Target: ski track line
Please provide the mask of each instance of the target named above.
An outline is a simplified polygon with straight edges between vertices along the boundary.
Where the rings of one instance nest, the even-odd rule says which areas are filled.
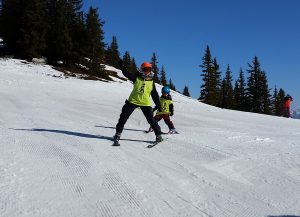
[[[130,209],[131,216],[133,215],[138,216],[149,217],[153,216],[153,213],[149,210],[144,209],[143,206],[143,197],[139,198],[137,194],[137,190],[123,180],[117,172],[111,172],[107,173],[106,173],[102,187],[103,187],[113,194],[116,199],[122,204],[127,207],[129,206],[131,210]],[[123,210],[121,211],[127,213],[125,212],[127,211]]]
[[[44,163],[57,159],[59,160],[58,163],[60,162],[59,169],[54,171],[47,175],[44,185],[55,185],[62,186],[63,191],[59,194],[64,194],[69,191],[76,197],[84,199],[86,196],[84,193],[85,185],[86,183],[81,181],[87,177],[89,170],[91,166],[89,162],[82,158],[78,156],[78,152],[75,150],[76,154],[72,153],[74,150],[74,146],[67,146],[63,144],[66,142],[62,142],[53,144],[33,144],[29,140],[23,148],[35,156],[37,162],[39,158],[44,159]],[[29,133],[36,133],[35,137],[45,138],[50,141],[53,136],[47,134],[47,132],[36,132],[32,131]],[[66,210],[66,212],[73,212],[70,210]],[[43,139],[39,141],[46,141]],[[45,203],[49,198],[44,201]],[[70,143],[68,141],[67,145]],[[66,150],[69,149],[69,151]]]
[[[87,196],[84,194],[84,190],[86,183],[80,184],[80,177],[85,178],[88,174],[88,172],[91,165],[85,160],[62,148],[65,148],[73,150],[73,146],[67,146],[67,147],[63,144],[58,143],[54,145],[40,145],[36,146],[32,145],[27,146],[27,151],[35,154],[39,154],[42,158],[49,159],[58,159],[62,166],[64,170],[68,170],[65,172],[57,172],[50,174],[48,182],[54,184],[54,185],[61,184],[65,190],[71,190],[72,194],[73,195],[83,199]],[[37,136],[44,137],[53,137],[45,132],[40,133],[38,132],[34,132],[40,134]],[[89,204],[93,204],[93,201],[90,201]],[[69,174],[69,177],[66,177],[66,174]],[[70,137],[67,134],[66,137]],[[115,214],[111,216],[116,216]],[[69,142],[66,143],[69,144]],[[97,205],[96,208],[97,211]]]
[[[267,210],[270,214],[272,210],[278,210],[279,204],[271,199],[270,195],[274,194],[274,189],[276,189],[275,185],[270,192],[270,194],[266,194],[269,189],[261,186],[259,186],[261,190],[257,189],[253,187],[251,190],[244,190],[240,188],[239,189],[240,192],[241,190],[241,194],[244,195],[244,199],[248,198],[246,202],[240,205],[242,208],[244,205],[245,209],[247,207],[247,203],[252,204],[256,204],[256,209],[253,209],[252,212],[257,212],[257,214],[261,215],[261,214],[266,212]],[[282,190],[278,190],[278,193],[276,197],[277,201],[280,201],[280,204],[286,200],[286,198],[283,194]],[[266,195],[265,194],[269,196],[267,197],[263,196]],[[229,195],[231,194],[226,194]]]
[[[266,203],[275,208],[279,208],[286,210],[293,210],[295,206],[296,207],[299,207],[299,200],[298,201],[289,201],[289,197],[290,195],[300,195],[300,192],[299,183],[293,183],[293,179],[292,181],[289,177],[283,178],[279,177],[273,177],[276,173],[276,171],[272,172],[270,172],[270,174],[275,180],[271,179],[269,185],[267,182],[265,186],[261,186],[260,189],[263,187],[263,193],[257,189],[253,189],[253,194],[252,196]],[[285,186],[292,186],[293,184],[293,191],[292,191],[288,188],[282,188]],[[281,178],[281,182],[275,182],[279,179],[277,178]],[[268,197],[264,196],[268,194]],[[297,198],[297,196],[294,196],[294,198]],[[300,200],[300,197],[298,196],[298,197]]]
[[[198,178],[200,177],[197,177],[197,169],[192,169],[192,170],[196,172],[191,172],[191,169],[186,168],[188,167],[182,163],[176,162],[174,163],[177,163],[181,168],[182,166],[183,170],[186,170],[188,174],[190,174],[195,177]],[[224,192],[225,187],[224,185],[221,189],[217,189],[218,188],[221,187],[216,184],[211,185],[213,184],[210,182],[207,183],[205,180],[206,179],[202,179],[205,181],[203,182],[207,184],[211,187],[217,188],[216,189],[217,190],[222,192],[223,190]],[[257,216],[257,212],[248,210],[249,214],[247,215],[244,216]],[[233,208],[232,206],[232,210],[235,210],[237,206],[238,205],[234,204],[237,202],[233,202],[234,206]],[[244,209],[248,208],[244,205],[239,203],[236,204],[240,204],[238,206],[245,206]],[[231,212],[227,212],[229,213],[228,216],[232,216],[232,214]],[[250,200],[251,198],[254,195],[250,195]],[[250,215],[250,212],[251,213],[253,214]],[[265,208],[264,206],[262,209]],[[182,153],[181,151],[180,153]],[[193,160],[195,160],[194,158]],[[246,191],[245,193],[247,193]]]
[[[179,140],[181,144],[177,146],[173,145],[168,146],[169,150],[181,158],[183,157],[189,160],[192,160],[200,162],[206,162],[222,160],[232,156],[236,156],[218,149],[199,144],[200,143],[190,139],[189,140],[183,137],[184,138],[177,138],[173,140],[177,142],[176,143],[177,145]],[[173,138],[170,138],[167,142],[167,143],[172,144],[172,142]]]
[[[154,217],[153,210],[149,208],[148,204],[145,205],[147,196],[144,194],[142,189],[139,190],[131,184],[128,184],[128,180],[123,179],[121,174],[127,176],[124,170],[127,170],[127,167],[131,168],[132,158],[127,156],[127,149],[128,147],[125,141],[124,145],[117,148],[115,147],[107,147],[109,148],[102,157],[105,161],[103,167],[105,168],[103,181],[101,187],[105,191],[107,195],[111,195],[111,200],[112,200],[118,203],[118,207],[114,207],[117,205],[114,203],[111,205],[105,204],[105,201],[102,201],[100,207],[107,207],[103,210],[103,214],[110,216],[107,212],[106,214],[104,210],[113,210],[117,213],[121,213],[121,215],[128,212],[128,216],[133,216]],[[129,210],[125,210],[121,207],[128,207],[128,206],[132,208]],[[119,162],[114,164],[110,164],[110,162]],[[123,146],[127,146],[127,147],[123,148]]]
[[[108,186],[110,181],[108,175],[112,170],[110,167],[111,158],[115,162],[123,163],[125,159],[121,157],[121,155],[116,153],[116,149],[114,150],[106,150],[105,152],[101,152],[95,149],[96,153],[96,158],[100,159],[104,159],[105,163],[101,161],[98,165],[102,165],[100,167],[104,174],[101,177],[102,183],[100,187],[102,195],[106,195],[106,198],[101,198],[96,203],[97,210],[96,214],[98,214],[95,216],[104,217],[111,217],[122,216],[122,214],[124,214],[123,210],[119,208],[119,206],[116,207],[116,201],[118,201],[115,194],[113,193],[112,192]]]
[[[164,174],[164,171],[169,171],[167,175],[172,177],[174,181],[178,179],[178,182],[174,182],[174,184],[177,184],[177,187],[180,187],[180,179],[185,180],[186,176],[181,174],[180,170],[177,169],[173,167],[174,163],[171,159],[173,158],[169,156],[164,156],[171,160],[167,160],[173,165],[166,165],[158,162],[154,162],[144,163],[146,165],[141,165],[141,167],[145,167],[144,166],[148,167],[147,171],[151,170],[153,172],[160,168],[155,174],[159,173],[160,174]],[[203,211],[198,207],[188,202],[187,205],[193,207],[194,211],[198,213],[197,216],[208,216],[207,214],[203,215],[204,211]],[[172,191],[172,190],[165,189],[172,198],[177,198],[177,202],[178,200],[179,199],[181,202],[182,198],[183,197],[179,198],[175,195],[179,195],[181,191],[176,192],[178,193]],[[172,212],[175,213],[181,210],[179,209],[175,209],[166,199],[160,198],[163,202],[167,204],[167,207],[171,208]],[[185,211],[181,212],[179,216],[195,216],[191,214],[194,212],[190,210],[187,214]],[[162,177],[161,175],[157,175],[158,180],[155,181],[155,183],[158,183],[162,181],[161,179]],[[134,158],[134,156],[130,156],[130,158]],[[145,162],[144,156],[141,156],[144,160]],[[155,189],[155,186],[152,186],[153,189]],[[151,161],[151,157],[150,159],[146,159]],[[149,165],[154,165],[150,167]],[[159,154],[163,154],[165,153],[161,153]],[[194,185],[194,181],[192,184]],[[195,195],[191,195],[189,196],[193,196]],[[170,215],[173,216],[175,215]]]
[[[167,161],[169,162],[173,165],[179,164],[178,162],[174,162],[173,159],[174,159],[170,154],[167,147],[164,147],[164,150],[163,148],[157,149],[156,153],[158,153],[162,155],[162,157],[166,158],[166,156],[169,160]],[[179,171],[182,169],[178,170],[177,169],[170,165],[160,164],[159,168],[166,168],[167,171],[173,171],[174,175],[171,176],[173,176],[176,174],[181,174]],[[197,186],[201,187],[201,181],[196,179],[194,179],[192,183],[193,185],[199,181],[200,181],[200,184],[197,184]],[[130,159],[136,158],[140,157],[133,154],[131,154]],[[154,166],[159,163],[157,162],[153,162],[156,164],[152,165],[155,167],[150,170],[154,171],[157,169],[154,169],[158,167]],[[144,163],[145,165],[143,166],[149,167],[148,164],[151,165],[150,161],[149,163]],[[139,161],[144,162],[145,160],[142,155],[141,158],[143,158],[143,160],[139,160],[138,158]],[[168,151],[168,153],[169,154],[165,155],[164,151]],[[196,162],[198,160],[196,159],[191,159],[195,161],[192,162]],[[182,156],[182,152],[180,151],[177,153],[181,153],[181,158]],[[185,179],[184,177],[180,175],[181,177],[181,179]],[[162,176],[158,174],[157,178]],[[174,196],[174,192],[170,193]],[[161,169],[159,173],[163,172],[162,171]],[[184,148],[188,148],[190,147],[186,147]],[[183,167],[185,166],[181,166],[179,167]],[[170,206],[170,204],[168,203],[169,205],[167,206]],[[199,209],[198,206],[197,209]],[[188,216],[188,215],[189,214],[185,215]],[[128,150],[127,152],[129,152]],[[172,151],[171,153],[173,153]],[[151,160],[150,158],[149,160]],[[191,160],[190,158],[189,160]],[[184,160],[183,162],[185,162]],[[138,164],[139,166],[139,163]]]
[[[91,166],[89,162],[82,158],[78,156],[78,152],[75,150],[76,155],[75,153],[71,153],[75,151],[71,149],[68,142],[66,146],[64,142],[59,142],[59,139],[58,142],[60,143],[48,144],[39,144],[33,145],[32,142],[27,145],[23,149],[27,149],[30,153],[37,154],[44,158],[49,159],[55,158],[59,160],[65,168],[71,172],[71,174],[75,174],[77,176],[81,176],[86,177],[88,173],[88,171]],[[50,141],[53,139],[51,136],[47,135],[47,132],[29,132],[32,133],[37,133],[39,137],[43,137],[47,139],[46,141]],[[71,145],[75,141],[70,141]]]
[[[195,185],[195,191],[191,194],[195,196],[199,194],[198,192],[201,191],[200,195],[201,194],[206,194],[207,192],[208,196],[210,191],[218,192],[218,194],[222,195],[222,192],[226,191],[226,186],[222,186],[211,180],[207,180],[206,181],[205,176],[200,177],[199,174],[201,172],[196,170],[198,169],[192,169],[195,171],[191,173],[191,169],[188,169],[188,167],[184,165],[177,162],[177,163],[182,169],[188,173],[192,180],[192,185]],[[233,210],[237,207],[235,207],[231,209],[226,206],[224,207],[212,205],[216,203],[211,203],[207,208],[210,210],[214,208],[215,208],[215,211],[219,210],[220,216],[227,216],[229,217],[234,216],[231,210]],[[211,199],[212,202],[216,200],[217,199]],[[237,206],[242,206],[242,204],[238,204]],[[203,185],[204,184],[208,187],[204,187]],[[227,198],[223,198],[222,201],[223,201]],[[252,215],[247,215],[250,216],[254,216]],[[210,190],[210,188],[214,189]],[[208,211],[204,212],[207,213],[207,212]]]
[[[114,203],[114,201],[99,201],[96,203],[97,211],[95,216],[104,217],[111,217],[122,216],[122,214],[119,210],[114,207],[109,205],[109,203]]]
[[[182,175],[178,174],[178,170],[174,168],[170,165],[161,164],[161,163],[154,161],[150,158],[144,158],[148,156],[147,155],[143,156],[143,154],[141,155],[137,154],[133,149],[136,149],[136,147],[129,147],[129,146],[125,149],[121,151],[125,151],[128,156],[129,159],[133,159],[135,161],[131,161],[129,167],[135,165],[139,165],[139,167],[144,168],[149,168],[144,171],[151,171],[153,172],[147,174],[147,178],[149,176],[154,176],[153,184],[157,185],[161,185],[158,183],[163,182],[162,184],[168,184],[162,179],[165,172],[163,171],[170,171],[170,172],[175,175],[171,175],[171,177],[179,175],[181,176]],[[171,199],[156,198],[153,200],[157,200],[157,199],[163,203],[167,204],[167,208],[173,207],[170,211],[170,209],[163,208],[159,206],[160,207],[157,207],[160,211],[157,210],[158,213],[165,213],[163,214],[158,215],[158,214],[152,216],[176,216],[174,215],[179,212],[180,212],[180,209],[178,209],[174,208],[171,204],[166,201],[170,200]],[[181,211],[180,216],[179,214],[180,217],[185,216],[196,216],[191,214],[195,211],[189,210],[187,214],[186,209],[182,209],[185,211]],[[177,198],[177,202],[179,200],[178,199],[175,195],[175,194],[172,190],[168,190],[168,192],[173,200]],[[139,178],[138,181],[140,182],[144,182],[143,178]],[[153,186],[148,186],[154,190],[157,188],[156,187],[152,185]],[[166,215],[166,214],[166,212],[171,212],[174,214]],[[199,210],[197,210],[197,216],[199,216]],[[146,187],[146,192],[147,190],[147,186],[143,186]],[[144,162],[147,161],[146,163]]]
[[[175,196],[178,200],[182,202],[188,206],[192,207],[193,209],[197,214],[197,216],[203,216],[207,217],[207,216],[211,217],[211,215],[210,215],[206,212],[202,210],[198,207],[194,205],[191,201],[189,201],[175,192],[168,192],[174,195],[172,196]],[[183,216],[189,216],[192,214],[187,213]],[[179,216],[182,216],[182,212],[181,215]]]
[[[80,139],[77,139],[76,136],[65,135],[63,134],[58,134],[45,131],[38,132],[30,131],[30,132],[39,134],[38,135],[47,139],[47,141],[57,141],[53,144],[41,146],[38,146],[31,151],[38,153],[43,156],[47,158],[58,158],[63,165],[73,174],[77,177],[87,177],[89,169],[91,165],[88,161],[83,158],[77,155],[81,155],[80,151],[84,151],[88,153],[92,153],[93,149],[90,145],[85,145],[80,142]],[[38,127],[33,119],[29,119],[33,126]],[[86,147],[88,148],[81,148]]]
[[[6,146],[2,151],[2,155],[0,159],[0,216],[14,216],[14,213],[20,213],[18,200],[19,201],[23,198],[23,187],[24,177],[23,160],[22,147],[19,145],[20,141],[11,132],[6,125],[0,133],[1,141],[5,141]],[[0,148],[2,148],[2,142],[0,142]]]

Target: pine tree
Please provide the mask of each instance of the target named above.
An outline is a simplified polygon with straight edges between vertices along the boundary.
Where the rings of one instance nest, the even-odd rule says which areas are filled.
[[[110,45],[107,49],[106,54],[106,64],[110,65],[114,67],[119,68],[118,63],[118,62],[120,59],[120,55],[116,36],[113,36],[112,39],[112,41]]]
[[[158,78],[159,69],[157,63],[158,65],[157,57],[156,59],[156,55],[154,52],[153,55],[151,59],[152,69],[152,73],[153,71],[154,75],[153,79],[155,83],[160,83],[159,76]]]
[[[68,28],[69,30],[72,43],[72,47],[70,61],[72,65],[82,63],[85,56],[84,50],[85,44],[85,39],[87,36],[87,34],[85,26],[85,21],[84,14],[81,10],[81,9],[83,5],[83,1],[81,0],[72,0],[68,1],[69,8],[68,9],[70,16],[69,14],[68,21]]]
[[[87,34],[86,43],[87,45],[86,50],[86,54],[87,56],[90,60],[90,73],[98,76],[99,75],[103,74],[104,70],[104,66],[100,64],[104,63],[104,51],[105,45],[103,41],[104,39],[104,34],[102,28],[102,27],[104,23],[100,20],[97,8],[94,8],[90,7],[86,20]]]
[[[272,108],[271,99],[270,90],[268,86],[268,83],[266,74],[263,70],[260,75],[260,80],[261,94],[260,94],[262,98],[262,105],[261,103],[262,112],[260,113],[267,114],[271,114],[272,112]]]
[[[3,30],[4,32],[3,27],[3,1],[5,0],[0,0],[0,36],[2,39],[3,35]]]
[[[210,97],[210,104],[213,105],[217,106],[220,105],[221,93],[221,72],[219,69],[219,66],[216,58],[214,58],[212,64],[212,72],[210,76]]]
[[[27,0],[24,6],[23,10],[24,10],[22,18],[21,16],[20,37],[18,41],[18,45],[17,45],[19,49],[17,53],[19,57],[31,60],[34,57],[41,57],[45,54],[46,46],[47,21],[46,18],[46,6],[47,6],[45,1],[37,0]]]
[[[212,72],[212,59],[210,49],[208,45],[207,45],[204,56],[202,59],[202,65],[199,66],[202,68],[202,72],[201,76],[202,76],[203,83],[201,86],[201,88],[199,100],[203,101],[205,103],[209,103],[209,99],[208,101],[209,95],[210,79],[209,79]]]
[[[24,0],[4,0],[6,1],[2,1],[2,22],[1,26],[2,34],[3,38],[6,43],[6,52],[10,54],[18,54],[20,48],[18,47],[21,33],[20,34],[21,21],[21,17],[23,17],[25,5],[26,5],[26,1]]]
[[[248,65],[250,69],[246,71],[248,71],[249,75],[247,83],[248,88],[247,86],[246,92],[247,92],[248,111],[258,113],[270,114],[270,104],[271,106],[270,99],[270,95],[268,86],[267,79],[265,72],[261,71],[260,64],[257,57],[255,56],[253,62],[252,60],[252,64],[253,65],[249,64]]]
[[[246,100],[246,94],[245,90],[246,86],[243,69],[241,67],[238,80],[235,83],[234,93],[235,109],[238,110],[242,111],[246,111],[247,107]]]
[[[210,49],[208,45],[207,47],[204,56],[202,59],[202,65],[199,66],[202,68],[202,74],[201,74],[203,82],[201,86],[201,88],[199,100],[203,101],[205,103],[216,106],[220,104],[220,100],[221,78],[221,73],[219,70],[219,66],[217,62],[216,58],[212,59]]]
[[[78,14],[70,28],[71,28],[72,46],[72,54],[71,60],[73,64],[79,64],[83,62],[85,57],[85,50],[87,34],[87,30],[85,24],[85,20],[84,13],[82,12]]]
[[[83,1],[81,0],[71,0],[69,1],[71,5],[72,13],[75,17],[81,16],[82,12],[81,10],[83,6]]]
[[[7,38],[8,51],[18,57],[30,59],[32,57],[39,57],[45,54],[48,58],[49,62],[55,64],[59,60],[63,60],[65,64],[69,63],[74,51],[73,41],[73,33],[69,30],[79,30],[78,25],[74,26],[76,22],[75,17],[78,17],[82,5],[82,0],[48,0],[44,1],[40,0],[5,0],[3,14],[6,21],[8,21],[4,27],[6,29],[4,38]],[[84,38],[84,36],[81,31],[78,35]]]
[[[185,86],[183,91],[183,95],[190,97],[190,94],[187,86]]]
[[[233,109],[234,107],[234,98],[233,94],[232,77],[230,67],[228,64],[226,71],[226,73],[225,77],[222,82],[221,95],[222,98],[221,103],[221,107],[224,108],[229,109]]]
[[[134,58],[131,58],[129,71],[132,73],[137,74],[139,72]]]
[[[276,95],[276,93],[274,93],[275,98],[274,102],[275,114],[277,116],[282,116],[282,110],[284,102],[285,92],[281,87]]]
[[[253,61],[252,62],[253,66],[248,63],[249,70],[247,70],[249,74],[247,85],[248,86],[246,90],[247,90],[248,111],[253,112],[259,113],[261,112],[260,105],[261,102],[258,100],[260,99],[258,87],[259,74],[261,73],[260,64],[258,61],[258,58],[255,56]]]
[[[72,40],[70,31],[69,27],[70,20],[70,16],[68,16],[70,13],[70,7],[67,0],[59,0],[61,1],[53,0],[48,0],[48,19],[47,48],[47,54],[48,62],[55,65],[59,61],[63,61],[63,65],[68,65],[70,62],[72,52]]]
[[[276,106],[276,100],[278,93],[276,85],[275,86],[272,98],[272,115],[275,115],[276,113],[275,104]]]
[[[172,82],[170,78],[169,80],[169,84],[167,85],[171,88],[169,89],[176,91],[176,87],[175,86]]]
[[[127,51],[126,51],[123,57],[123,67],[127,69],[128,71],[131,67],[131,57],[129,52]]]
[[[165,71],[164,66],[162,66],[160,73],[161,75],[160,80],[160,84],[164,86],[168,85],[167,84],[166,72]]]

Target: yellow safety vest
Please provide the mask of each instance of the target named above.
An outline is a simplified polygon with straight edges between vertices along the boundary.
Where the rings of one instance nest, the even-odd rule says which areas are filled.
[[[135,81],[133,89],[129,97],[128,101],[133,104],[140,106],[152,106],[150,97],[153,89],[153,80],[145,80],[138,76]]]
[[[156,115],[166,114],[170,114],[169,108],[170,104],[174,103],[169,99],[166,99],[162,97],[160,99],[160,102],[162,110],[161,112],[157,111]]]

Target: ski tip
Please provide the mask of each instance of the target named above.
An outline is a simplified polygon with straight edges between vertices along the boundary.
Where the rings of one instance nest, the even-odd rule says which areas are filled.
[[[169,139],[167,138],[163,138],[163,140],[159,142],[153,142],[153,144],[148,145],[147,148],[152,148],[157,145],[166,141],[167,140]]]
[[[166,135],[170,133],[165,132],[161,132],[161,134]],[[150,133],[154,131],[149,131],[145,130],[144,133]]]

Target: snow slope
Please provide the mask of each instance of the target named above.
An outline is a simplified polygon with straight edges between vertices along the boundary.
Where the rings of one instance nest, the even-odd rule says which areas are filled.
[[[148,125],[140,110],[136,110],[130,118],[123,133],[120,147],[111,146],[116,124],[122,107],[132,88],[132,83],[123,81],[109,82],[88,81],[71,78],[66,79],[48,66],[33,65],[17,60],[8,60],[0,59],[0,137],[0,217],[135,217],[246,216],[300,216],[300,121],[296,120],[220,109],[203,104],[173,92],[175,114],[172,119],[180,135],[165,135],[170,139],[150,150],[145,147],[156,138],[153,134],[144,134],[143,130],[147,129]],[[162,129],[167,132],[166,123],[160,122]]]
[[[300,108],[296,108],[298,109],[294,109],[292,112],[292,118],[299,119],[300,119]]]

